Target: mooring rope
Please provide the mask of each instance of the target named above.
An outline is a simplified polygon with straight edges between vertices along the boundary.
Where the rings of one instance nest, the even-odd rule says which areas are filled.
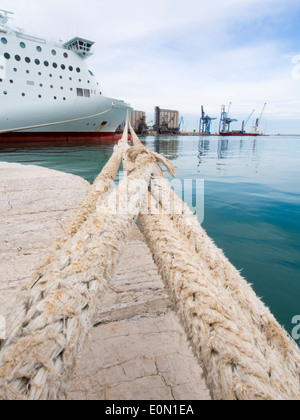
[[[36,271],[36,273],[28,285],[23,286],[23,290],[33,289],[39,281],[43,278],[50,264],[55,258],[59,258],[59,254],[65,242],[74,236],[81,226],[96,209],[97,204],[99,206],[104,201],[114,184],[114,180],[119,169],[123,153],[128,147],[128,123],[126,123],[123,135],[121,139],[114,149],[112,156],[102,170],[100,174],[89,188],[85,196],[74,212],[74,213],[64,226],[60,236],[52,247],[48,251],[44,261]],[[19,331],[21,330],[24,317],[27,311],[28,303],[28,299],[22,292],[17,294],[11,305],[12,309],[9,312],[6,320],[7,328],[7,334],[8,340],[14,340]]]
[[[12,334],[13,340],[9,337],[2,347],[0,355],[0,399],[58,399],[64,397],[66,386],[72,375],[74,365],[89,330],[97,303],[111,276],[119,254],[125,243],[129,231],[133,225],[147,194],[149,182],[156,165],[156,160],[150,153],[137,153],[133,148],[127,151],[126,161],[135,160],[135,170],[114,189],[104,202],[97,205],[95,210],[72,237],[63,244],[60,252],[47,268],[45,274],[34,287],[24,292],[27,308],[23,318],[22,329]]]
[[[134,145],[131,149],[127,143],[127,122],[122,140],[114,151],[113,156],[93,185],[67,225],[63,234],[29,287],[24,290],[14,313],[8,318],[11,322],[15,313],[17,320],[8,325],[9,337],[0,343],[0,399],[60,399],[64,397],[77,359],[92,323],[95,309],[109,281],[129,232],[137,217],[141,228],[168,291],[175,304],[196,356],[203,369],[207,385],[214,399],[253,400],[300,399],[300,350],[255,294],[251,287],[206,234],[189,208],[172,190],[156,164],[163,163],[174,176],[174,166],[164,158],[146,148],[129,125]],[[115,189],[109,191],[122,158],[127,175]]]
[[[278,323],[250,286],[209,237],[199,223],[196,217],[188,207],[175,193],[160,171],[156,171],[151,180],[149,203],[152,203],[148,212],[141,214],[138,219],[144,235],[166,285],[177,305],[182,320],[199,361],[204,369],[208,387],[214,399],[300,399],[300,355],[299,348]],[[139,145],[140,141],[130,125],[130,131],[134,144]],[[158,205],[162,206],[157,213]]]

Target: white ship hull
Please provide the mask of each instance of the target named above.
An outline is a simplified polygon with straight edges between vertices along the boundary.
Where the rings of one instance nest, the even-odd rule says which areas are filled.
[[[113,137],[117,128],[126,118],[127,112],[133,109],[123,101],[110,98],[103,96],[102,91],[93,74],[86,66],[86,59],[91,53],[92,42],[77,37],[65,44],[58,44],[24,34],[7,26],[4,15],[0,16],[0,140],[15,139],[19,136],[22,140],[31,135],[33,140],[38,138],[40,141],[44,133],[47,140],[56,133],[60,139],[64,134],[70,138],[81,138],[81,134],[85,134],[87,139],[90,133],[92,139]]]

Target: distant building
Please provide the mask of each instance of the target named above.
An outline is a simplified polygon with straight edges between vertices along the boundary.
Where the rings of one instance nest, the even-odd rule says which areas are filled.
[[[146,120],[146,113],[142,111],[133,110],[130,117],[130,121],[133,128],[136,133],[141,135],[146,134],[147,134],[148,130]],[[124,130],[125,124],[125,120],[118,128],[117,132],[121,132]]]
[[[159,134],[177,134],[179,131],[180,118],[179,111],[175,110],[166,109],[162,109],[158,107],[155,107],[155,123],[154,127],[155,131]]]

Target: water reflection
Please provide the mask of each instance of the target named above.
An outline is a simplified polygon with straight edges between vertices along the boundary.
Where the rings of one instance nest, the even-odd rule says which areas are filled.
[[[168,138],[156,137],[154,143],[154,148],[156,153],[163,154],[167,159],[172,160],[176,160],[178,157],[179,142],[178,138],[174,137],[172,138]]]

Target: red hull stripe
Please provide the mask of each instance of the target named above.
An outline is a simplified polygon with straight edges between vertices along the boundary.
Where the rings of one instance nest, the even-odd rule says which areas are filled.
[[[222,136],[240,136],[238,137],[243,136],[259,136],[259,134],[251,133],[226,133],[220,132],[219,135]]]
[[[24,132],[12,133],[8,133],[0,134],[0,146],[6,146],[16,144],[31,144],[35,143],[46,144],[90,144],[107,144],[114,143],[121,139],[122,135],[109,132],[100,132],[102,133],[94,132],[48,132],[44,133],[38,132]]]

